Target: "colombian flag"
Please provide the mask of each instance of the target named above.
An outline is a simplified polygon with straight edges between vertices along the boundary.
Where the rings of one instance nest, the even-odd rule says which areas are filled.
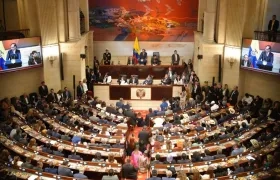
[[[138,38],[136,37],[134,42],[133,51],[133,59],[135,64],[139,63],[138,62],[139,57],[140,53],[140,48],[138,40]]]
[[[252,40],[249,50],[248,56],[252,63],[253,68],[257,68],[257,58],[259,55],[260,50],[259,47],[259,41],[257,40]]]

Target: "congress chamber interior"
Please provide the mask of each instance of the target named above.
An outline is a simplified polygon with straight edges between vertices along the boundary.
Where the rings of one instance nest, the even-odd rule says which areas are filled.
[[[279,0],[0,0],[0,95],[0,180],[78,180],[82,179],[99,180],[271,180],[280,180],[280,61]]]

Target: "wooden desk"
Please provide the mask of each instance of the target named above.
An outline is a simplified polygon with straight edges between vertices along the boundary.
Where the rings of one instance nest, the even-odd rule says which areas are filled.
[[[150,74],[154,76],[154,79],[162,79],[164,76],[169,67],[172,67],[173,72],[177,72],[177,74],[182,74],[182,73],[184,70],[184,66],[181,65],[177,66],[162,65],[158,66],[153,66],[149,65],[143,66],[138,65],[134,66],[122,65],[100,65],[99,70],[101,73],[103,75],[108,72],[112,77],[114,79],[120,78],[119,77],[120,74],[125,74],[129,77],[132,75],[138,75],[139,80],[140,79],[144,79]]]

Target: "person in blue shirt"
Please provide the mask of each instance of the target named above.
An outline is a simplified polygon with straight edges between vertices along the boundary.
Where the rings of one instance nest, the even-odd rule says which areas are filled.
[[[160,106],[161,110],[162,111],[166,111],[168,107],[168,103],[167,103],[165,98],[164,97]]]
[[[81,142],[81,138],[79,134],[78,133],[74,135],[72,139],[72,143],[75,144],[79,144],[77,143]]]

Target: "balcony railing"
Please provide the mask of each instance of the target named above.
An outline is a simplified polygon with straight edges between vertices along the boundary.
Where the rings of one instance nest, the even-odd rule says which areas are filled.
[[[280,32],[263,31],[262,31],[254,31],[255,35],[255,39],[258,40],[265,41],[269,41],[280,42]]]
[[[15,30],[0,32],[0,40],[16,39],[21,38],[29,37],[29,31],[31,30],[27,29],[18,29],[20,30]]]

